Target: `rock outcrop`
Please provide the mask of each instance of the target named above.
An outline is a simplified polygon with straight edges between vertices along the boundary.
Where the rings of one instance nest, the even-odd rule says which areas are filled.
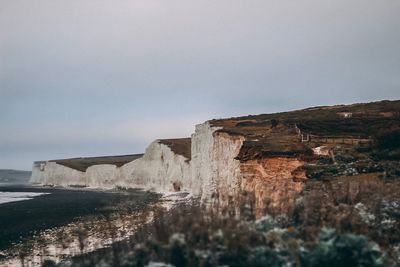
[[[190,175],[190,158],[187,152],[186,146],[188,146],[190,152],[190,138],[186,138],[180,139],[159,140],[155,141],[147,148],[145,153],[142,158],[140,158],[121,167],[121,174],[117,185],[124,187],[139,187],[160,192],[169,191],[190,191],[191,184]]]
[[[156,140],[148,147],[144,155],[137,155],[95,158],[86,158],[46,161],[47,162],[35,162],[33,168],[31,182],[49,185],[58,185],[68,187],[88,187],[105,188],[103,189],[118,187],[133,188],[138,187],[151,190],[160,191],[173,191],[188,190],[190,185],[190,166],[187,151],[182,152],[174,149],[178,143],[178,148],[190,146],[190,138],[184,139]],[[117,161],[118,165],[110,164],[104,164],[104,161],[112,161],[113,159]],[[82,162],[86,162],[87,168],[82,169]],[[118,160],[122,157],[124,157],[125,163]]]
[[[358,157],[364,160],[372,155],[386,155],[379,148],[373,141],[381,138],[397,136],[395,131],[400,123],[400,101],[384,101],[375,103],[344,106],[320,107],[283,113],[261,115],[208,121],[197,126],[191,138],[159,140],[153,142],[146,150],[145,154],[119,157],[61,160],[34,163],[31,182],[68,186],[87,186],[104,188],[119,187],[137,187],[159,191],[188,191],[206,201],[213,199],[224,205],[234,202],[238,206],[242,192],[254,195],[254,202],[257,214],[261,215],[266,208],[284,212],[289,211],[297,194],[304,189],[310,167],[313,171],[312,177],[326,177],[319,170],[329,170],[328,174],[340,172],[337,166],[343,166],[349,162],[349,154],[353,155],[351,160],[356,161]],[[400,154],[398,150],[389,150],[389,154],[393,158]],[[335,155],[335,151],[346,151],[347,156]],[[340,116],[344,112],[352,116]],[[386,133],[380,133],[380,129],[385,129]]]
[[[306,179],[305,171],[299,171],[299,167],[303,166],[305,162],[296,158],[278,157],[274,158],[269,158],[247,161],[240,164],[240,168],[243,179],[242,178],[241,189],[246,192],[254,193],[255,211],[257,216],[262,216],[266,211],[287,212],[294,206],[294,201],[298,193],[299,193],[304,189],[307,178]]]
[[[195,126],[196,130],[192,137],[192,154],[191,169],[192,189],[195,194],[199,195],[203,199],[208,199],[217,194],[225,202],[227,197],[235,195],[240,188],[241,177],[239,164],[239,160],[235,159],[241,149],[244,138],[241,136],[232,136],[226,133],[218,132],[221,128],[211,126],[209,122]]]

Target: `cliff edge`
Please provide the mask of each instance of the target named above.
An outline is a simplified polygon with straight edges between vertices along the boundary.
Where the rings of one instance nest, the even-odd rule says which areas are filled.
[[[204,200],[214,199],[226,205],[240,201],[240,195],[247,194],[253,196],[256,210],[260,214],[266,209],[275,209],[279,211],[289,211],[296,196],[305,189],[307,181],[329,179],[329,177],[354,176],[367,173],[378,173],[386,177],[400,174],[399,162],[400,156],[400,101],[382,101],[373,103],[316,107],[296,111],[213,120],[197,125],[191,138],[156,140],[146,150],[145,154],[118,157],[98,158],[93,165],[93,159],[76,159],[35,162],[31,182],[49,184],[91,186],[105,188],[118,186],[127,187],[139,187],[160,191],[188,191]]]

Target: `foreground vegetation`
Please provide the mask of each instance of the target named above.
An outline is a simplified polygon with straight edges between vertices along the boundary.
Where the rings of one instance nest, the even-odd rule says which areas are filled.
[[[294,171],[305,172],[304,191],[281,202],[285,211],[284,215],[272,199],[265,199],[265,205],[255,207],[255,195],[243,193],[233,198],[232,203],[218,204],[219,196],[206,206],[201,206],[195,202],[181,204],[167,213],[161,207],[153,210],[154,221],[149,224],[143,223],[132,237],[122,242],[115,242],[108,248],[84,254],[67,262],[60,263],[58,267],[114,266],[118,267],[139,266],[233,266],[325,266],[400,266],[400,123],[399,101],[331,107],[313,108],[299,111],[210,121],[211,125],[221,127],[221,132],[247,137],[236,159],[243,162],[277,156],[295,157],[306,163]],[[328,149],[330,153],[313,153],[314,148]],[[46,261],[43,266],[54,266],[54,262]],[[283,196],[286,188],[278,188]],[[82,252],[85,243],[82,235]],[[113,238],[113,231],[108,234]]]
[[[397,179],[384,181],[380,179],[371,180],[364,176],[351,179],[342,178],[329,181],[312,181],[308,183],[307,188],[297,199],[296,206],[286,215],[274,214],[273,210],[266,211],[267,215],[258,219],[254,218],[254,209],[251,195],[244,195],[242,204],[226,208],[222,212],[216,204],[209,208],[190,203],[182,204],[166,214],[161,207],[155,211],[155,221],[143,227],[127,241],[114,243],[110,248],[83,255],[58,265],[63,267],[68,266],[115,266],[119,267],[138,266],[290,266],[398,266],[400,261],[400,183]],[[362,179],[366,183],[359,183],[355,193],[352,187],[356,178]],[[53,266],[53,262],[46,262],[43,266]]]

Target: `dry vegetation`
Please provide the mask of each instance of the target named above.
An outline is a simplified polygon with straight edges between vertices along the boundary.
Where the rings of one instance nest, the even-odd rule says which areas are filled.
[[[207,207],[191,204],[183,204],[167,214],[160,208],[155,211],[155,221],[141,228],[127,241],[114,243],[110,248],[77,257],[71,262],[58,265],[61,266],[162,266],[337,266],[398,266],[400,253],[400,179],[383,180],[375,174],[363,174],[351,177],[344,176],[325,181],[313,180],[308,182],[306,190],[297,196],[296,206],[286,215],[274,214],[274,210],[265,210],[266,215],[256,221],[254,214],[253,195],[242,193],[240,206],[222,207],[216,202]],[[52,266],[51,262],[46,262],[46,266]]]
[[[245,141],[237,159],[244,160],[259,158],[266,156],[290,156],[309,155],[310,149],[316,144],[310,143],[302,143],[300,142],[295,129],[296,124],[306,133],[320,136],[341,137],[345,136],[350,137],[369,137],[373,139],[378,139],[382,136],[382,130],[388,132],[397,131],[400,124],[400,101],[383,101],[365,104],[357,104],[344,106],[318,107],[301,110],[271,114],[253,115],[242,117],[226,119],[212,120],[210,122],[212,126],[222,127],[220,131],[235,135],[245,136]],[[349,118],[342,118],[341,113],[350,113],[353,115]]]
[[[191,138],[180,138],[178,139],[163,139],[159,140],[160,143],[166,145],[176,154],[184,156],[189,162],[191,158]]]

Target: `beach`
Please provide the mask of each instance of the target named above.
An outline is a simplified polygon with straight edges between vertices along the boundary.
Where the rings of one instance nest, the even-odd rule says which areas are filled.
[[[29,196],[25,200],[0,204],[0,252],[10,249],[18,243],[22,244],[35,236],[39,236],[41,232],[60,227],[79,221],[84,221],[85,217],[97,217],[102,218],[107,217],[121,209],[121,206],[133,213],[145,209],[150,203],[154,203],[158,199],[158,195],[138,190],[122,191],[105,191],[74,189],[52,188],[39,187],[26,185],[16,185],[4,184],[0,186],[0,193],[15,194],[22,196]]]

